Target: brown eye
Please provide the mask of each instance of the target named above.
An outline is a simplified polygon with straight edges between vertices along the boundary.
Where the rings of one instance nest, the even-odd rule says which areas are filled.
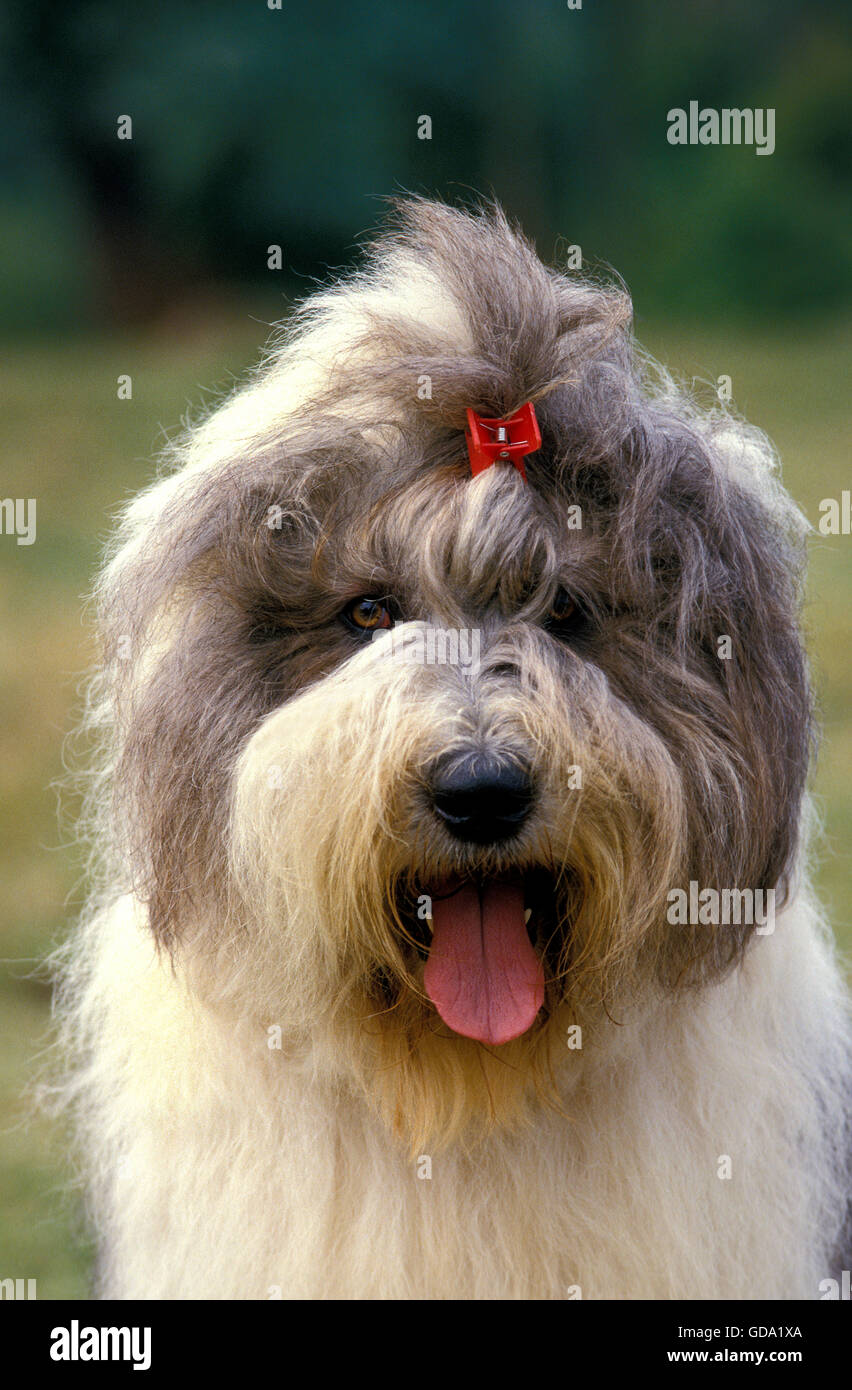
[[[391,628],[394,624],[391,615],[387,607],[378,600],[367,597],[361,597],[350,602],[343,611],[343,616],[349,623],[360,631],[372,631]]]
[[[565,590],[560,588],[557,592],[551,605],[548,616],[550,621],[557,624],[567,622],[577,613],[577,606],[574,600]]]

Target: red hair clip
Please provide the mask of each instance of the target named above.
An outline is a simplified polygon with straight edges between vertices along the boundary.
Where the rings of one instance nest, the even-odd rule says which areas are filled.
[[[533,405],[529,402],[511,417],[504,419],[490,419],[479,416],[471,408],[466,409],[468,428],[465,435],[469,454],[472,475],[476,476],[498,461],[510,461],[526,482],[526,474],[523,462],[525,456],[538,450],[541,445],[541,436]]]

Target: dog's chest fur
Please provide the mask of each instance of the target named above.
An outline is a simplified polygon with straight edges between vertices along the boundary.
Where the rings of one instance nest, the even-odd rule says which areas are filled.
[[[111,1239],[102,1259],[102,1293],[115,1298],[548,1298],[817,1297],[818,1282],[829,1275],[828,1255],[813,1238],[813,1156],[805,1135],[786,1133],[782,1117],[792,1095],[813,1080],[797,1075],[797,1057],[778,1054],[785,1021],[793,1033],[802,1025],[800,999],[828,967],[817,944],[815,920],[804,906],[785,914],[778,927],[785,946],[762,960],[759,988],[771,1005],[763,1014],[754,1008],[753,980],[731,979],[683,1013],[661,1010],[612,1029],[607,1053],[584,1060],[582,1083],[568,1088],[565,1115],[541,1109],[530,1126],[515,1134],[494,1134],[467,1152],[462,1144],[410,1157],[367,1107],[323,1072],[321,1053],[296,1060],[271,1047],[261,1025],[198,1003],[166,964],[159,964],[128,900],[100,925],[92,997],[95,1008],[100,971],[122,981],[101,1021],[101,1046],[89,1083],[102,1102],[92,1167],[107,1178],[95,1194]],[[699,1084],[710,1052],[715,1059],[715,1085]],[[747,1102],[739,1075],[746,1052],[750,1061]],[[810,1026],[828,1042],[825,1017]],[[109,1093],[115,1077],[122,1077],[120,1097]]]

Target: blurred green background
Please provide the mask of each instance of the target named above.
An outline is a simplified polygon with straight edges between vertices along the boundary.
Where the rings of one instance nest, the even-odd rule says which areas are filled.
[[[41,1121],[28,1122],[21,1094],[48,1029],[50,995],[35,966],[51,942],[62,939],[81,900],[79,861],[59,826],[51,783],[62,773],[62,742],[93,647],[81,605],[116,507],[151,476],[155,452],[194,414],[229,389],[255,359],[267,329],[315,279],[353,260],[359,236],[380,218],[383,196],[408,189],[458,200],[493,192],[534,236],[545,259],[579,243],[586,264],[616,266],[633,292],[640,339],[687,379],[732,378],[735,406],[776,440],[787,484],[815,524],[821,500],[852,486],[847,406],[852,286],[850,131],[846,117],[852,48],[841,5],[683,0],[585,1],[580,11],[554,0],[313,5],[180,0],[136,8],[92,1],[63,7],[34,0],[0,11],[0,317],[3,439],[0,497],[37,497],[38,539],[29,548],[0,535],[0,1019],[0,1277],[37,1278],[39,1298],[86,1295],[89,1257],[60,1145]],[[814,542],[807,614],[822,709],[824,742],[814,781],[825,823],[817,875],[842,943],[852,947],[852,661],[852,536]],[[752,148],[672,147],[666,142],[667,112],[694,100],[711,107],[775,107],[776,151],[760,158]],[[133,400],[117,400],[117,376],[132,375]],[[115,136],[121,115],[133,117],[133,141]],[[282,270],[267,269],[268,246],[282,246]],[[418,140],[418,120],[431,116],[432,140]]]

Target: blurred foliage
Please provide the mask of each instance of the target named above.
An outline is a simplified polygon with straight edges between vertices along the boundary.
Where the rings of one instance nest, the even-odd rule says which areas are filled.
[[[381,0],[318,7],[305,1],[271,10],[265,0],[154,0],[138,8],[91,0],[57,6],[49,0],[21,0],[0,19],[0,316],[17,331],[155,315],[179,296],[205,295],[222,282],[258,283],[274,295],[352,257],[354,235],[376,224],[384,197],[407,188],[457,199],[493,191],[537,238],[546,257],[562,238],[618,268],[644,306],[672,313],[789,313],[835,306],[852,288],[850,136],[847,108],[852,46],[841,3],[788,0],[633,0],[627,5],[595,0],[574,11],[562,0],[436,0],[404,6]],[[752,147],[671,147],[666,140],[667,112],[692,100],[713,107],[775,107],[776,153],[759,157]],[[266,268],[266,247],[283,246],[285,275]],[[133,118],[133,141],[117,140],[117,118]],[[420,115],[433,119],[432,140],[417,139]]]

